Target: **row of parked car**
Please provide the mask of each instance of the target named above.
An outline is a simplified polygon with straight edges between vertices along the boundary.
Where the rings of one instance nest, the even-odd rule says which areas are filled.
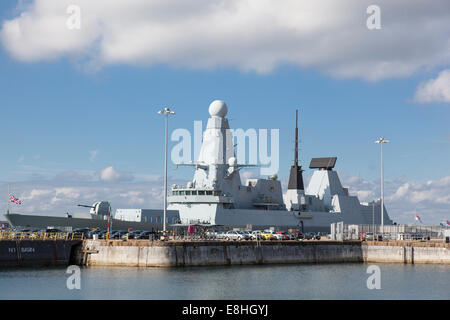
[[[157,232],[153,231],[133,230],[135,231],[119,230],[112,230],[109,237],[111,239],[158,239],[159,235]],[[77,236],[84,239],[92,239],[96,234],[98,239],[106,239],[107,230],[92,230],[88,228],[78,228],[71,231],[72,232],[67,232],[67,237]],[[59,234],[64,235],[66,232],[56,228],[50,228],[46,229],[19,229],[15,231],[17,234],[28,235],[36,235],[44,233],[51,234]]]
[[[413,240],[428,241],[430,240],[430,236],[426,234],[420,233],[398,233],[396,239],[393,235],[389,234],[379,234],[371,232],[367,232],[360,235],[360,239],[364,241],[370,241],[397,240]]]
[[[28,235],[29,236],[41,234],[45,233],[48,234],[59,234],[63,235],[64,233],[64,231],[55,228],[41,229],[28,229],[24,228],[26,229],[18,229],[14,231],[16,234]]]
[[[305,234],[298,232],[294,233],[290,233],[282,231],[278,232],[271,230],[266,230],[242,231],[234,230],[226,231],[214,230],[210,230],[206,232],[206,237],[209,239],[221,239],[230,241],[231,240],[296,240],[320,240],[321,238],[320,234],[311,233]]]
[[[291,233],[282,231],[278,232],[271,230],[263,230],[245,231],[231,230],[227,231],[221,230],[213,230],[209,229],[205,234],[206,239],[239,240],[318,240],[322,239],[320,234],[310,233],[304,234],[300,232]],[[133,239],[141,239],[158,240],[162,234],[154,231],[136,230],[131,231],[125,230],[112,230],[109,235],[109,239],[120,239],[124,240]],[[107,239],[107,230],[101,230],[97,229],[93,230],[88,228],[77,228],[66,234],[69,238],[73,237],[87,239],[91,239],[95,238],[100,239]],[[59,229],[54,228],[50,229],[24,229],[15,231],[17,232],[28,234],[45,233],[59,233],[62,235],[66,233]]]
[[[135,230],[131,231],[123,230],[112,230],[109,235],[109,239],[120,239],[124,240],[129,239],[146,239],[155,240],[159,238],[159,234],[155,231]],[[88,228],[81,228],[79,229],[74,229],[69,235],[73,233],[76,234],[82,234],[84,239],[93,239],[96,234],[98,239],[107,239],[107,230],[92,230]]]

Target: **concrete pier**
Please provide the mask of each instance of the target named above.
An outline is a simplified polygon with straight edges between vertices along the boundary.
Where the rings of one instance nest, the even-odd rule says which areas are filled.
[[[191,242],[177,241],[169,241],[165,242],[140,240],[122,241],[112,240],[85,240],[76,251],[73,261],[79,265],[96,266],[127,266],[150,267],[203,266],[260,264],[329,263],[360,262],[433,263],[450,264],[450,245],[442,243],[397,242],[325,241],[265,241],[261,242],[249,241],[236,242],[230,241],[195,241]]]
[[[442,243],[419,242],[413,241],[391,241],[387,242],[371,242],[363,243],[363,254],[365,262],[377,262],[423,264],[429,263],[434,264],[450,264],[450,244]]]

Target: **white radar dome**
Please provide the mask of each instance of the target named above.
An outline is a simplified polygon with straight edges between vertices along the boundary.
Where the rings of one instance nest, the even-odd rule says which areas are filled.
[[[228,161],[228,163],[230,167],[234,167],[237,166],[237,159],[234,157],[230,157]]]
[[[224,117],[226,116],[228,110],[227,106],[225,102],[220,100],[216,100],[212,102],[209,107],[209,112],[211,116]]]

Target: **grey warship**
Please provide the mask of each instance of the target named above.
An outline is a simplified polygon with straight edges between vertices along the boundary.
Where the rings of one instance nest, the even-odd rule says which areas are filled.
[[[242,185],[240,170],[248,165],[237,163],[233,142],[233,136],[226,117],[228,110],[226,103],[220,100],[214,100],[209,107],[209,119],[205,130],[198,160],[188,165],[194,167],[194,178],[184,186],[174,185],[168,198],[168,208],[166,222],[169,228],[194,224],[212,227],[221,226],[229,228],[265,229],[273,227],[279,230],[300,229],[306,232],[330,232],[330,223],[341,222],[348,224],[381,224],[381,202],[377,200],[361,204],[357,196],[350,195],[347,188],[343,188],[335,168],[337,157],[312,158],[309,168],[314,170],[308,186],[304,187],[302,166],[298,163],[298,120],[296,118],[294,163],[291,167],[287,192],[283,194],[281,183],[276,174],[264,179],[248,179]],[[29,215],[7,213],[6,217],[13,226],[45,227],[50,226],[64,226],[76,228],[86,227],[107,229],[107,202],[103,201],[94,204],[88,213],[64,217]],[[142,230],[162,229],[163,209],[117,209],[112,217],[113,229],[133,228]],[[384,207],[384,225],[394,224]]]
[[[295,159],[291,168],[288,189],[283,196],[281,184],[277,176],[273,175],[267,179],[247,179],[245,185],[241,183],[240,171],[245,165],[238,164],[235,155],[232,135],[227,118],[228,108],[225,102],[217,100],[210,104],[209,109],[210,117],[203,135],[203,140],[198,161],[192,164],[195,170],[193,180],[187,183],[186,187],[173,185],[168,201],[170,210],[178,211],[181,223],[186,224],[198,223],[231,227],[243,227],[261,229],[272,227],[279,229],[300,228],[305,231],[329,232],[331,223],[342,221],[346,224],[380,224],[381,204],[379,200],[361,204],[357,197],[349,195],[348,189],[343,187],[334,168],[337,157],[312,158],[310,169],[316,169],[306,189],[303,184],[302,169],[298,162],[298,120],[296,120]],[[394,224],[384,208],[384,224]]]
[[[108,216],[111,215],[110,223],[112,230],[125,230],[129,229],[138,230],[162,230],[162,223],[163,209],[126,209],[127,214],[125,217],[119,209],[112,213],[108,201],[99,201],[89,206],[81,206],[89,208],[89,212],[83,212],[68,214],[64,216],[47,216],[32,214],[28,214],[13,213],[8,210],[5,216],[13,228],[37,228],[41,229],[50,228],[61,228],[65,229],[86,228],[94,229],[96,228],[106,230],[108,225]],[[167,220],[174,224],[178,221],[178,212],[167,211]]]

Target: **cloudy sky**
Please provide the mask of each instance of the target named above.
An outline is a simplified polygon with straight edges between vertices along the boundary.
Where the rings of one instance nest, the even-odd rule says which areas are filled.
[[[2,124],[0,128],[0,194],[4,194],[6,209],[7,183],[11,183],[12,193],[23,200],[23,205],[14,207],[15,212],[57,214],[76,211],[76,204],[109,199],[114,207],[162,208],[162,187],[164,122],[156,112],[167,105],[177,112],[170,120],[171,129],[182,128],[194,132],[194,120],[207,120],[209,102],[218,99],[227,101],[232,128],[274,128],[280,130],[280,178],[285,185],[293,157],[293,114],[300,108],[300,161],[307,168],[311,157],[338,156],[337,169],[344,184],[364,201],[379,197],[380,150],[374,141],[382,135],[391,142],[384,146],[386,205],[392,218],[401,223],[411,223],[415,207],[425,223],[437,223],[450,217],[450,4],[448,0],[318,1],[283,0],[114,0],[27,0],[2,0],[0,4],[0,105]],[[192,177],[192,170],[169,165],[170,183],[184,183]],[[369,6],[376,4],[380,10],[380,20],[375,20]],[[256,176],[259,171],[251,169],[244,176]],[[378,21],[381,28],[368,28]],[[312,173],[307,169],[304,174],[307,179]]]

